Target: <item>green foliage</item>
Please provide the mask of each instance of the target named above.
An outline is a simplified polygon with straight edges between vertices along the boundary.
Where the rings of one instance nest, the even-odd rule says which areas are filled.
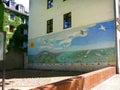
[[[9,25],[11,25],[15,27],[16,28],[21,24],[20,21],[20,17],[15,15],[15,17],[14,21],[10,20],[9,21],[9,17],[10,13],[8,13],[4,12],[4,26]],[[6,29],[6,31],[7,31],[7,30]]]
[[[14,44],[12,47],[9,43],[8,46],[8,50],[13,49],[17,51],[26,51],[28,49],[26,48],[22,48],[21,46],[21,42],[27,42],[28,40],[28,35],[25,35],[21,33],[21,28],[28,29],[28,26],[24,24],[20,24],[22,25],[19,25],[16,29],[14,33],[10,39],[12,39]],[[8,36],[8,38],[9,38],[9,37]]]
[[[22,24],[18,26],[14,34],[13,35],[12,39],[13,39],[14,44],[13,48],[16,50],[21,50],[25,51],[26,49],[21,48],[21,40],[23,42],[27,42],[28,40],[28,35],[23,35],[21,32],[21,28],[28,29],[28,26],[24,24]]]
[[[28,30],[28,25],[26,24],[21,24],[20,16],[21,17],[25,17],[23,18],[28,19],[28,17],[22,15],[14,12],[13,14],[15,15],[14,18],[14,20],[9,20],[9,18],[10,12],[6,12],[5,10],[4,15],[4,31],[8,32],[6,36],[6,42],[10,42],[9,41],[11,38],[12,40],[14,44],[15,45],[10,45],[10,43],[7,43],[7,48],[8,50],[13,49],[17,51],[19,50],[22,51],[20,50],[24,51],[23,50],[26,51],[26,48],[25,50],[22,48],[21,47],[21,41],[25,42],[23,41],[27,42],[28,35],[23,35],[21,32],[21,28]],[[9,32],[9,27],[8,29],[7,25],[10,25],[14,27],[14,32],[10,33],[12,32]]]
[[[4,6],[2,2],[0,0],[0,30],[3,30],[3,22],[4,18],[3,20],[4,14]]]
[[[21,48],[21,41],[26,42],[27,42],[28,35],[23,35],[21,32],[21,28],[23,28],[27,30],[28,30],[28,25],[26,24],[21,24],[21,19],[20,21],[21,17],[23,17],[27,20],[28,20],[28,16],[26,16],[17,12],[13,12],[15,11],[5,9],[4,5],[2,1],[3,0],[0,0],[0,30],[6,31],[7,32],[6,37],[6,42],[8,51],[10,49],[14,49],[18,51],[19,50],[23,50],[25,49]],[[9,28],[6,26],[10,25],[14,27],[14,32],[9,32]],[[9,17],[10,13],[13,13],[15,17],[14,16],[14,20],[9,20]],[[12,39],[14,43],[14,44],[12,47],[9,43],[9,40]]]

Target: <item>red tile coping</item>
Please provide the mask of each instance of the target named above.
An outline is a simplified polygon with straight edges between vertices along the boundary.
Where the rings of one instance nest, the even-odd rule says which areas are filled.
[[[41,86],[30,90],[90,90],[94,87],[107,79],[116,74],[116,68],[114,67],[107,67],[105,68],[91,72],[84,74],[68,79],[64,80],[54,83],[52,83],[47,85]]]
[[[84,78],[84,83],[83,81],[84,85],[83,83],[83,89],[80,90],[89,90],[102,82],[116,74],[116,68],[114,67],[107,67],[105,68],[91,72],[86,74],[80,75],[81,76]]]

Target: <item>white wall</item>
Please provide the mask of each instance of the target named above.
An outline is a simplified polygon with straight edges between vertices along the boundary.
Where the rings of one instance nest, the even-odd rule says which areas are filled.
[[[38,37],[44,35],[46,35],[46,24],[47,20],[52,19],[53,19],[53,33],[63,31],[63,16],[65,13],[72,12],[72,28],[70,28],[67,30],[74,28],[88,25],[93,24],[97,22],[105,21],[106,20],[113,19],[114,15],[114,11],[113,4],[114,0],[68,0],[63,2],[63,0],[53,0],[54,2],[53,7],[49,9],[47,9],[47,0],[30,0],[30,18],[29,35],[29,39]]]

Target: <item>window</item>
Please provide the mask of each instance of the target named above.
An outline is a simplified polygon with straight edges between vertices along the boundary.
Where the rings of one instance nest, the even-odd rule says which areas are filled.
[[[64,29],[72,27],[71,26],[71,12],[70,12],[66,14],[64,14],[64,20],[63,25],[64,23],[63,27]]]
[[[24,25],[25,21],[25,20],[22,16],[21,19],[21,23],[23,23]]]
[[[8,1],[9,3],[9,7],[13,9],[15,8],[16,2],[14,0],[10,0]]]
[[[24,13],[24,6],[20,5],[19,7],[19,11],[23,13]]]
[[[51,19],[47,21],[47,33],[49,33],[53,32],[53,19]]]
[[[27,35],[28,34],[28,30],[24,29],[24,35]]]
[[[20,12],[24,13],[25,11],[25,7],[21,4],[17,4],[16,7],[16,9]]]
[[[29,20],[27,19],[26,18],[26,23],[24,23],[28,25],[29,24]]]
[[[53,0],[47,0],[47,7],[48,9],[52,7],[53,7]]]
[[[22,27],[20,31],[21,31],[21,34],[24,34],[24,29]]]
[[[23,48],[27,48],[27,42],[23,42],[22,46]]]
[[[13,39],[9,39],[9,44],[10,46],[14,46],[14,40]]]
[[[28,30],[21,28],[21,34],[26,35],[28,34]]]
[[[10,14],[10,20],[14,20],[14,14]]]
[[[9,28],[9,32],[13,32],[14,31],[14,27],[10,25]]]
[[[21,48],[27,48],[27,42],[21,41],[20,40],[20,44]]]

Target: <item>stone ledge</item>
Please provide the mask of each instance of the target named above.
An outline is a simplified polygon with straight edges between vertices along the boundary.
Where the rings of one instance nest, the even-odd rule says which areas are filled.
[[[68,79],[64,80],[54,83],[52,83],[47,85],[41,86],[30,90],[90,90],[97,85],[109,78],[116,74],[116,68],[114,67],[107,67],[105,68],[91,72],[84,74]]]
[[[89,90],[102,82],[116,74],[116,68],[114,67],[108,67],[106,68],[105,68],[98,70],[88,73],[81,75],[79,76],[82,76],[84,79],[84,83],[83,81],[84,85],[83,83],[83,89],[81,90]]]

